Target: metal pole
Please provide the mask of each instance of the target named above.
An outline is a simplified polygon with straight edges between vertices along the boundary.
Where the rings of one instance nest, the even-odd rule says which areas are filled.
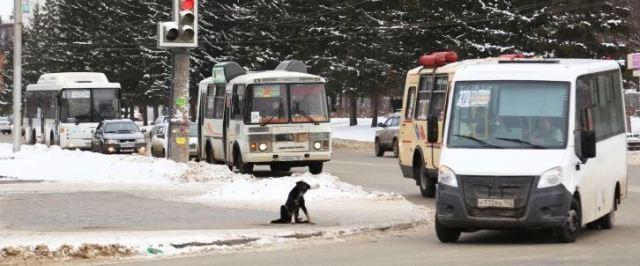
[[[12,132],[13,136],[13,152],[17,152],[20,151],[20,139],[22,131],[22,122],[21,107],[22,99],[21,94],[22,90],[21,73],[22,66],[21,65],[22,55],[21,57],[22,49],[22,0],[14,0],[14,4],[15,8],[14,12],[14,58],[13,65],[14,63],[13,77],[14,81],[13,86],[13,128]]]
[[[167,153],[169,159],[178,162],[188,162],[189,158],[189,138],[188,136],[190,123],[189,114],[189,69],[190,61],[188,49],[176,49],[172,51],[174,58],[173,72],[172,79],[173,86],[171,94],[171,104],[169,130],[168,134]]]

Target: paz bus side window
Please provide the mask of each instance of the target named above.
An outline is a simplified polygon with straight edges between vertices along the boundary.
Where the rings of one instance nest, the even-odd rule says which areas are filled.
[[[410,87],[407,96],[407,100],[405,110],[405,117],[407,120],[411,120],[414,118],[415,104],[415,97],[416,87]]]
[[[214,108],[215,109],[214,116],[215,119],[222,119],[224,114],[224,110],[225,90],[225,86],[223,85],[216,85],[215,93]]]
[[[206,97],[205,118],[210,119],[214,118],[215,110],[215,85],[209,85],[207,89]],[[158,123],[159,122],[155,123],[158,124]]]
[[[441,119],[444,117],[445,102],[448,83],[448,76],[435,76],[435,86],[432,97],[431,101],[431,105],[430,109],[429,116],[435,116]]]
[[[417,95],[417,104],[415,114],[415,120],[426,120],[428,114],[431,98],[432,88],[433,82],[433,78],[432,74],[427,76],[422,76],[420,80],[419,89]]]
[[[245,96],[246,86],[244,85],[236,85],[234,87],[232,101],[232,113],[233,111],[231,118],[234,120],[241,120],[243,119],[245,100]]]

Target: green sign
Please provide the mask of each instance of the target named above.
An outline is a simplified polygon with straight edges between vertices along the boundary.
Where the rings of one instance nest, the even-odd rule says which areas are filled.
[[[227,82],[225,73],[223,67],[214,67],[212,70],[212,74],[213,82],[216,83],[225,83]]]
[[[177,107],[184,107],[187,103],[187,99],[184,97],[178,97],[180,98],[176,99],[176,103],[175,103]]]

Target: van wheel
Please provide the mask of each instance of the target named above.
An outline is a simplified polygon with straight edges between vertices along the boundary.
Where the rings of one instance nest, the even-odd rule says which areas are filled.
[[[393,157],[398,158],[399,156],[399,147],[397,139],[394,139],[393,142],[392,146],[393,148]]]
[[[434,179],[429,177],[423,162],[421,158],[417,166],[414,170],[414,174],[419,177],[419,189],[423,197],[427,198],[431,198],[435,197],[436,189],[436,185]]]
[[[309,164],[309,169],[310,173],[314,175],[318,175],[318,174],[322,173],[323,169],[323,163],[314,163],[310,165]]]
[[[36,135],[34,130],[31,135],[31,137],[29,143],[31,145],[35,145],[36,143]]]
[[[461,230],[446,227],[440,223],[438,219],[436,217],[435,222],[435,228],[437,236],[440,241],[444,243],[456,243],[461,235]]]
[[[564,243],[570,243],[575,242],[582,229],[581,210],[580,203],[578,199],[574,197],[572,199],[570,207],[567,215],[567,219],[564,226],[560,227],[555,230],[556,236],[559,242]]]
[[[616,203],[617,199],[615,197],[612,210],[609,213],[602,217],[598,220],[600,228],[603,229],[611,229],[614,227],[615,217],[616,207]]]
[[[164,148],[163,148],[160,154],[161,159],[162,158],[166,158],[166,152]]]
[[[381,146],[380,142],[377,138],[375,141],[375,153],[376,157],[382,157],[384,154],[384,150]]]
[[[55,145],[54,134],[52,133],[54,132],[50,133],[49,146],[50,147]]]

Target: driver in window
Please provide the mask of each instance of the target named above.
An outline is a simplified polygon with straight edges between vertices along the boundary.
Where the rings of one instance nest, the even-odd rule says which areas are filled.
[[[562,131],[558,128],[554,126],[550,118],[546,117],[541,117],[543,118],[539,118],[538,126],[533,132],[530,136],[530,142],[537,145],[543,145],[553,143],[557,143],[562,141]]]

